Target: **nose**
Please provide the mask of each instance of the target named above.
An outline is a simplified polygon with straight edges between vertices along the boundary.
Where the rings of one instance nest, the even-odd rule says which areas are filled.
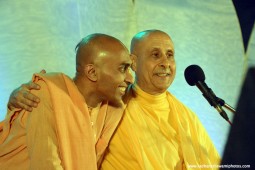
[[[134,79],[132,75],[131,69],[128,69],[126,72],[125,82],[129,84],[133,84],[134,83]]]
[[[170,62],[168,58],[167,57],[166,55],[162,60],[160,64],[161,67],[168,68],[170,67]]]

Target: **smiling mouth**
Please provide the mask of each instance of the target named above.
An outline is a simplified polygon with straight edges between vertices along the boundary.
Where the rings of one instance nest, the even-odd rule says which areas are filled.
[[[162,77],[170,76],[170,73],[156,73],[157,76]]]
[[[119,87],[120,92],[124,94],[125,94],[126,88],[127,87]]]

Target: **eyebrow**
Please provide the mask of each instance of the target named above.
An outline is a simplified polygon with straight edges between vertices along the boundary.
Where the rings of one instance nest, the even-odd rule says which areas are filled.
[[[168,52],[172,52],[170,53],[174,54],[174,50],[170,49],[168,50],[166,51]]]
[[[170,52],[174,54],[174,50],[172,49],[167,49],[167,52]],[[161,49],[156,47],[152,49],[151,52],[158,50],[159,50]]]
[[[131,61],[130,63],[126,62],[124,62],[119,65],[121,66],[130,67],[131,65]]]

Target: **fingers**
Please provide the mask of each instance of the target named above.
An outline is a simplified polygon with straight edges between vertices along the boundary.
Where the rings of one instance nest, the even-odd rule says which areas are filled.
[[[19,108],[25,109],[26,110],[30,112],[33,110],[33,107],[29,105],[28,104],[28,103],[31,104],[31,103],[27,102],[27,104],[23,104],[25,103],[24,100],[22,104],[22,102],[19,102],[17,103]]]
[[[10,97],[8,105],[8,107],[11,111],[12,110],[16,108],[19,108],[24,109],[31,112],[33,109],[33,107],[37,107],[38,104],[32,101],[30,101],[24,98],[20,98],[21,96],[16,94],[12,94]]]
[[[46,73],[46,69],[45,71],[44,69],[40,71],[40,73],[45,74]]]
[[[40,89],[40,86],[37,84],[33,82],[32,82],[30,83],[29,84],[29,90],[33,89],[38,90]]]
[[[40,98],[39,98],[33,94],[28,91],[24,91],[23,93],[22,91],[23,95],[24,98],[20,100],[22,103],[27,104],[30,106],[38,106],[36,105],[40,102]]]
[[[33,82],[29,82],[21,85],[21,89],[26,90],[30,90],[34,89],[35,90],[39,90],[40,88],[41,87],[37,84]]]
[[[20,108],[25,109],[29,111],[32,111],[33,106],[35,109],[40,101],[40,99],[29,91],[29,89],[38,89],[41,87],[36,84],[31,82],[29,83],[23,84],[22,86],[14,90],[11,94],[9,100],[8,107],[12,110],[15,108]]]

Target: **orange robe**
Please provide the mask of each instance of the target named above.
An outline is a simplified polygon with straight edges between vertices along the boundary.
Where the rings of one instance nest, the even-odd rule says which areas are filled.
[[[168,92],[163,93],[159,95],[151,95],[140,89],[137,85],[133,85],[133,89],[129,91],[129,97],[123,118],[114,135],[109,145],[109,151],[106,155],[100,169],[107,170],[121,170],[125,169],[144,170],[165,170],[198,169],[202,169],[205,167],[199,167],[204,165],[209,169],[217,169],[217,165],[219,165],[220,159],[218,153],[204,128],[195,114]]]
[[[54,73],[50,74],[35,74],[32,80],[41,86],[40,90],[31,91],[42,100],[36,109],[35,107],[31,113],[23,110],[14,110],[6,115],[6,119],[0,123],[0,169],[48,169],[46,170],[56,169],[79,170],[79,169],[96,170],[102,160],[104,152],[115,129],[123,114],[123,107],[115,108],[108,105],[107,102],[103,102],[96,110],[98,116],[92,128],[91,120],[86,103],[84,99],[73,82],[70,78],[61,73]]]

